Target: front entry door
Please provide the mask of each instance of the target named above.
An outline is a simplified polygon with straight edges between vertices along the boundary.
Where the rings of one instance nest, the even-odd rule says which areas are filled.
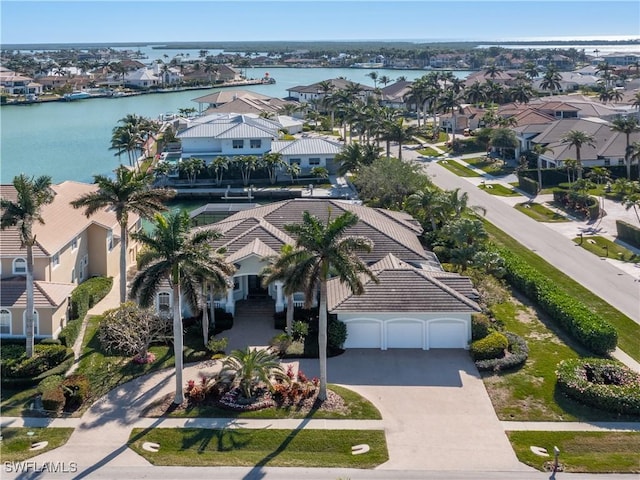
[[[262,277],[255,275],[248,275],[248,290],[249,296],[254,298],[257,297],[267,297],[268,293],[267,289],[262,286]]]

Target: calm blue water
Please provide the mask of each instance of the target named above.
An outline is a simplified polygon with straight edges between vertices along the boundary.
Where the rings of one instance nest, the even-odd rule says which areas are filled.
[[[0,108],[0,182],[4,184],[11,182],[14,176],[20,173],[36,176],[45,174],[50,175],[56,183],[66,180],[92,182],[94,174],[110,174],[119,164],[118,157],[109,149],[112,130],[119,120],[130,113],[155,118],[165,112],[177,112],[178,108],[197,107],[193,99],[215,91],[211,89],[173,93],[143,95],[131,97],[94,99],[71,102],[56,102],[26,106],[5,106]],[[262,78],[267,70],[278,82],[273,85],[258,85],[243,88],[274,97],[287,97],[287,89],[341,76],[353,81],[373,86],[372,80],[367,76],[372,70],[358,69],[302,68],[285,68],[263,69],[253,68],[248,70],[247,77]],[[379,76],[386,75],[394,80],[403,74],[409,81],[424,75],[427,71],[377,69]],[[471,72],[455,72],[456,77],[464,78]],[[126,163],[127,159],[125,154],[121,160]]]

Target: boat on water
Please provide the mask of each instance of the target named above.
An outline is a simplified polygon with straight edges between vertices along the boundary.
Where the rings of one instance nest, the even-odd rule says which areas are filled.
[[[65,100],[70,101],[89,98],[92,96],[91,94],[83,91],[73,91],[73,92],[62,95]]]
[[[271,77],[269,73],[267,71],[264,76],[261,80],[263,84],[275,84],[276,82],[275,78]]]

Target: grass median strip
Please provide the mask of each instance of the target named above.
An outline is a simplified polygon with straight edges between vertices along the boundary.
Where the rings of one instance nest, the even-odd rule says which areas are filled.
[[[520,194],[509,188],[497,183],[488,184],[484,184],[479,185],[479,188],[490,194],[498,196],[504,196],[508,197],[513,196],[520,196]]]
[[[389,460],[384,432],[380,430],[316,430],[244,429],[240,428],[222,429],[134,429],[129,440],[129,447],[155,465],[204,466],[256,466],[328,468],[373,468]],[[352,446],[366,444],[371,448],[369,452],[359,455],[352,455]],[[141,448],[144,442],[153,442],[160,445],[158,453],[149,452]]]
[[[565,472],[588,473],[640,473],[640,463],[637,456],[640,451],[640,432],[565,432],[519,431],[507,433],[518,459],[522,462],[539,470],[544,470],[544,462],[553,462],[553,447],[557,446],[560,452],[559,461]],[[550,457],[542,457],[535,454],[531,451],[530,446],[536,446],[544,448],[550,453]]]
[[[555,223],[562,222],[568,222],[569,220],[562,215],[538,203],[532,202],[525,202],[516,205],[515,208],[528,216],[539,222]]]
[[[2,441],[0,441],[0,456],[3,462],[19,462],[36,456],[65,444],[73,432],[74,428],[50,428],[2,427]],[[42,449],[33,451],[30,449],[33,444],[41,441],[47,441],[48,445]],[[33,435],[29,435],[28,432],[33,432]]]
[[[471,169],[467,167],[462,165],[454,160],[443,160],[438,162],[440,165],[449,170],[453,173],[461,177],[479,177],[482,176]]]
[[[604,318],[614,326],[618,333],[618,347],[633,358],[640,361],[640,343],[638,339],[640,335],[640,325],[636,323],[603,300],[544,260],[535,253],[527,249],[514,239],[488,222],[485,222],[485,227],[495,243],[505,247],[517,254],[558,286],[558,288],[566,292]]]
[[[582,238],[577,237],[572,240],[586,250],[600,257],[606,257],[626,262],[640,262],[640,255],[638,255],[626,248],[610,240],[600,236],[587,236]]]

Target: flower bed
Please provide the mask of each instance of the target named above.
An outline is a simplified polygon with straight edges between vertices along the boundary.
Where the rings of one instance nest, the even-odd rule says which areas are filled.
[[[220,405],[225,408],[236,411],[253,411],[273,407],[276,405],[269,391],[264,391],[254,399],[247,399],[241,396],[240,388],[234,388],[222,396],[219,401]]]
[[[640,415],[640,374],[634,372],[627,367],[615,361],[602,359],[589,358],[566,360],[560,363],[556,372],[559,387],[562,392],[580,402],[604,410],[621,414]]]

